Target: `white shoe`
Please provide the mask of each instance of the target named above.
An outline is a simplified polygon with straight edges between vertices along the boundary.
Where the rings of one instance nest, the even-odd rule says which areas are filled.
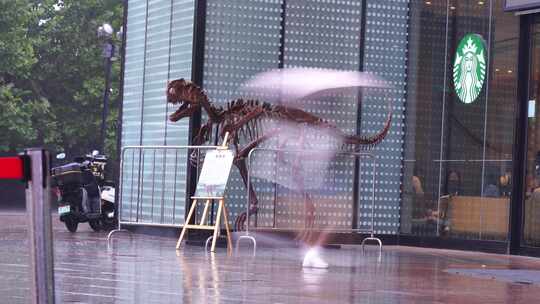
[[[311,248],[306,254],[304,258],[302,266],[305,268],[320,268],[324,269],[328,268],[328,263],[327,263],[319,256],[318,251],[316,248]]]

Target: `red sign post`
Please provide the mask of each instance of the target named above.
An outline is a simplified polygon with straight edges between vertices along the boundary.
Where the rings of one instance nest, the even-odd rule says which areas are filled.
[[[30,224],[29,231],[31,252],[30,257],[32,276],[31,303],[36,304],[54,304],[54,287],[52,237],[52,229],[50,209],[50,169],[49,154],[46,150],[39,148],[33,148],[31,149],[26,149],[23,155],[7,157],[0,157],[0,179],[12,179],[26,182],[26,206],[28,215],[30,219]]]
[[[25,172],[29,172],[25,168],[25,164],[28,165],[27,156],[21,155],[22,156],[4,157],[0,157],[0,179],[8,179],[25,180]]]

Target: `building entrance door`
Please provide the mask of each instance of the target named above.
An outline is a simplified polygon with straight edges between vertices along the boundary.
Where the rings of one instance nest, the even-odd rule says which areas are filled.
[[[529,56],[528,61],[528,75],[524,75],[528,84],[525,88],[526,90],[528,112],[527,117],[526,144],[525,172],[522,217],[521,247],[540,247],[540,15],[535,16],[526,16],[530,19],[526,24],[528,31]]]

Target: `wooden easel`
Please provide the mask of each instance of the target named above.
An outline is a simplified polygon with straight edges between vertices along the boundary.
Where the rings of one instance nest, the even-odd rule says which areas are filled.
[[[189,223],[195,211],[197,203],[202,203],[205,199],[205,204],[200,222],[197,224],[185,224],[182,229],[182,230],[175,249],[179,249],[187,229],[210,230],[214,230],[211,248],[210,252],[215,252],[215,245],[220,232],[221,216],[223,214],[225,225],[227,240],[227,249],[230,254],[232,251],[232,242],[230,233],[230,229],[228,221],[228,215],[227,208],[225,205],[223,197],[192,197],[192,204],[185,223]],[[210,208],[210,204],[214,203],[213,200],[218,200],[218,208],[214,225],[206,225],[205,222]]]
[[[210,252],[215,252],[215,247],[217,239],[220,233],[221,215],[223,214],[227,240],[227,250],[229,254],[232,253],[232,243],[230,229],[228,219],[228,213],[227,208],[224,202],[224,197],[203,197],[191,196],[192,202],[189,212],[177,243],[176,248],[178,250],[185,235],[187,229],[208,230],[214,230],[211,248]],[[218,200],[218,208],[214,225],[207,225],[205,222],[208,216],[210,204],[215,204],[214,200]],[[194,214],[197,203],[201,203],[205,200],[205,204],[199,224],[189,224]],[[222,145],[217,149],[228,149],[227,145],[228,133],[226,133]]]

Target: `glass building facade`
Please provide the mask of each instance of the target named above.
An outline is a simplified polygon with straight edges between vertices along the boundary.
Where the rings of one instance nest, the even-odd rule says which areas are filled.
[[[409,33],[407,121],[405,125],[404,194],[404,212],[402,218],[402,233],[468,239],[495,240],[506,240],[508,236],[508,224],[510,205],[515,110],[517,103],[517,76],[519,29],[519,18],[504,12],[504,1],[412,1]],[[469,103],[463,103],[456,92],[456,85],[454,67],[458,43],[468,33],[479,35],[485,44],[485,80],[475,100]]]
[[[502,251],[520,252],[522,248],[540,248],[540,141],[539,106],[536,101],[539,93],[540,21],[536,14],[540,1],[510,1],[404,0],[358,1],[332,0],[253,0],[229,1],[129,0],[128,4],[122,145],[187,145],[190,132],[188,121],[173,125],[165,120],[171,110],[166,104],[164,91],[167,81],[181,77],[194,79],[206,90],[211,101],[221,105],[240,96],[239,86],[253,75],[270,69],[294,67],[327,68],[374,73],[388,80],[393,88],[383,94],[374,91],[354,92],[306,101],[305,109],[335,124],[350,134],[371,134],[380,128],[390,99],[394,116],[389,136],[374,151],[378,159],[375,192],[374,228],[376,233],[392,237],[399,243],[431,242],[443,246],[459,243],[466,247],[472,243],[490,244]],[[185,196],[187,175],[186,156],[152,155],[152,167],[147,166],[141,155],[134,153],[126,156],[134,166],[123,168],[123,221],[144,216],[158,194],[166,211],[160,217],[172,217],[171,224],[182,224],[179,214],[185,212],[184,206],[166,198]],[[349,159],[332,166],[334,183],[328,184],[316,205],[326,217],[318,222],[320,226],[364,228],[371,223],[371,178],[369,165]],[[295,209],[273,189],[262,182],[257,186],[263,200],[273,201],[273,207],[261,206],[261,224],[277,225],[283,228],[295,226]],[[233,218],[245,209],[246,198],[242,180],[234,171],[228,198]],[[144,184],[144,175],[157,174],[161,176],[175,176],[175,185],[166,185],[172,178],[165,178],[158,188]],[[183,164],[173,172],[166,166],[173,158]],[[477,44],[463,37],[475,37]],[[150,217],[145,220],[150,224],[156,221]]]

